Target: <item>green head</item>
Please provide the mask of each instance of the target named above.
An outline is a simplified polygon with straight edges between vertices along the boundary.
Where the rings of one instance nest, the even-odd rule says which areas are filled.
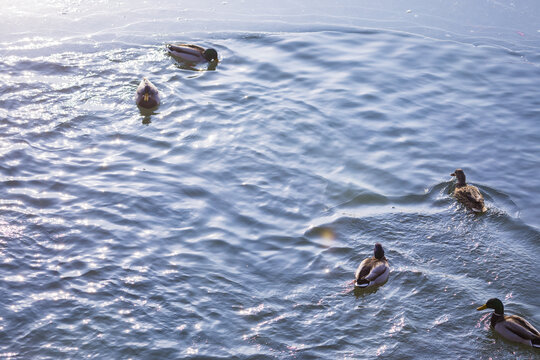
[[[374,247],[374,256],[375,258],[380,260],[381,259],[384,257],[384,251],[382,246],[380,243],[376,243]]]
[[[503,304],[499,299],[495,298],[491,298],[483,305],[477,308],[478,311],[488,308],[494,309],[494,312],[499,315],[503,315],[504,313],[504,308]]]
[[[209,48],[205,50],[204,49],[203,56],[206,60],[210,62],[214,61],[218,61],[218,55],[216,50],[212,48]]]

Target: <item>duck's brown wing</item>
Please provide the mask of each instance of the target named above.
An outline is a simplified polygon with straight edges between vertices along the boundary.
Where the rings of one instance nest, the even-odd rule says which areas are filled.
[[[379,260],[375,258],[368,258],[363,260],[356,272],[356,278],[357,282],[361,280],[364,280],[368,282],[372,281],[381,275],[385,272],[387,268],[387,264],[386,260]]]
[[[368,258],[363,260],[357,269],[355,275],[355,277],[357,281],[365,278],[370,272],[372,268],[374,260],[376,259],[372,258]]]
[[[518,316],[514,315],[505,316],[505,320],[504,324],[505,328],[515,334],[524,339],[531,340],[539,338],[540,334],[529,322],[522,318]]]
[[[478,189],[474,186],[467,186],[467,190],[465,193],[466,197],[472,202],[480,203],[483,204],[484,200],[483,196],[482,195]]]
[[[480,192],[477,188],[473,186],[468,185],[460,188],[456,188],[454,195],[459,202],[463,203],[467,207],[477,211],[485,211],[484,201],[483,197]]]
[[[181,51],[183,47],[184,48],[189,48],[193,49],[197,51],[203,52],[205,50],[204,48],[197,45],[189,44],[168,44],[169,48],[177,51]]]

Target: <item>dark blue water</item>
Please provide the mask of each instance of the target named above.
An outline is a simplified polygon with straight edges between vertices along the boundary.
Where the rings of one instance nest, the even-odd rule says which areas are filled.
[[[530,19],[538,9],[490,1],[486,8],[495,24],[490,26],[477,1],[468,7],[402,6],[388,0],[387,7],[306,5],[294,2],[279,10],[233,2],[208,2],[205,9],[192,3],[183,8],[169,2],[124,4],[60,2],[30,6],[24,2],[5,6],[7,16],[0,45],[0,278],[0,359],[371,359],[377,357],[392,359],[537,359],[538,351],[503,340],[489,329],[489,314],[474,311],[490,297],[500,297],[509,313],[521,314],[539,328],[540,172],[540,34]],[[382,242],[391,266],[389,283],[372,291],[354,292],[352,280],[358,263],[371,253],[374,242]],[[222,60],[214,71],[183,66],[166,54],[164,44],[171,41],[187,41],[217,48]],[[469,213],[452,198],[451,171],[463,167],[470,183],[479,187],[490,210],[481,216]],[[135,88],[146,75],[161,91],[162,104],[153,114],[141,113],[134,104]],[[505,13],[508,23],[499,23]]]

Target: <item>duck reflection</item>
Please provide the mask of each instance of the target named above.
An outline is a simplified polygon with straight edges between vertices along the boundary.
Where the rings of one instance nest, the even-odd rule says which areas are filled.
[[[142,124],[147,125],[151,123],[151,117],[154,115],[158,115],[159,113],[153,110],[156,110],[154,109],[147,109],[139,107],[139,110],[142,117]]]
[[[357,299],[366,297],[368,295],[375,294],[380,288],[379,286],[373,287],[362,288],[355,286],[353,292],[356,298]]]
[[[202,67],[197,67],[195,63],[185,62],[180,59],[175,58],[177,61],[174,65],[178,68],[182,70],[187,70],[200,72],[203,71],[215,71],[217,67],[217,63],[208,63],[206,64],[206,68]]]

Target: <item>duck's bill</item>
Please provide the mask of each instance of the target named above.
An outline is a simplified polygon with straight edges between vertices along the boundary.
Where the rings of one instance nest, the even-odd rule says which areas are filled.
[[[450,176],[456,176],[455,173],[451,173]]]
[[[144,98],[144,102],[145,100],[147,102],[149,99],[149,93],[145,93],[144,96],[143,100]]]
[[[486,304],[483,305],[477,308],[477,311],[485,310],[487,308]]]

